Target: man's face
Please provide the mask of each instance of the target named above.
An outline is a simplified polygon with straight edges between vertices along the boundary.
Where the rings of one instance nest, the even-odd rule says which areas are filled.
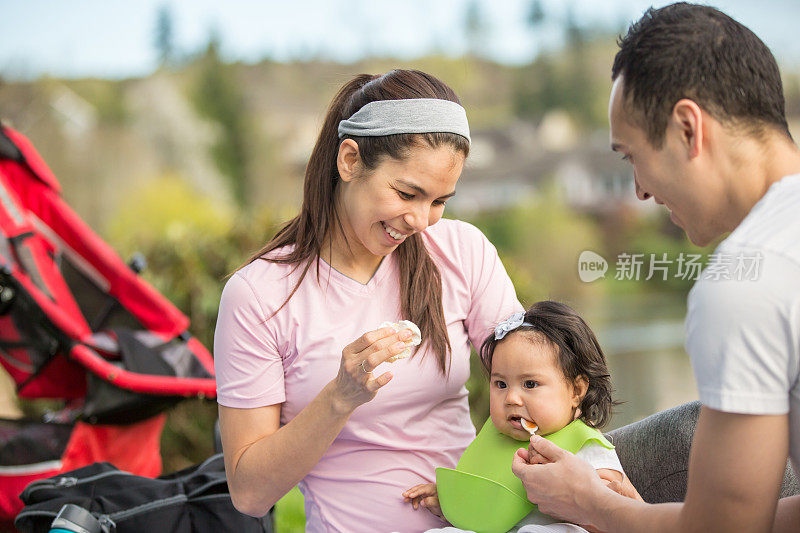
[[[685,231],[692,242],[701,246],[705,246],[725,230],[720,222],[725,198],[719,183],[711,172],[704,171],[702,158],[690,155],[685,125],[676,122],[672,116],[668,122],[664,143],[661,148],[655,148],[648,140],[644,129],[635,124],[630,112],[624,104],[623,91],[623,77],[619,76],[613,84],[609,107],[610,134],[612,150],[619,152],[632,165],[637,197],[644,202],[652,197],[655,202],[668,208],[671,220]]]

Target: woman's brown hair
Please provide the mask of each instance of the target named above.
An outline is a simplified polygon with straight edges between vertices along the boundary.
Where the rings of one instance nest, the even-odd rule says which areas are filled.
[[[359,155],[366,171],[374,170],[386,156],[403,161],[414,146],[438,147],[446,144],[467,157],[470,143],[462,136],[451,133],[400,134],[376,137],[338,136],[338,124],[372,101],[420,98],[435,98],[461,103],[454,91],[435,77],[417,70],[393,70],[381,76],[360,74],[343,86],[331,103],[305,172],[303,200],[300,214],[283,226],[267,244],[250,258],[247,264],[257,260],[302,266],[302,274],[281,308],[291,299],[313,263],[317,263],[317,277],[319,281],[319,261],[321,249],[326,238],[335,228],[342,232],[342,225],[335,201],[339,180],[337,161],[339,146],[346,137],[352,139],[359,145]],[[396,250],[400,274],[402,317],[417,324],[422,334],[437,357],[443,375],[448,375],[450,345],[443,313],[441,277],[419,234],[413,234],[400,244]],[[288,245],[295,245],[287,255],[264,257],[267,253]]]

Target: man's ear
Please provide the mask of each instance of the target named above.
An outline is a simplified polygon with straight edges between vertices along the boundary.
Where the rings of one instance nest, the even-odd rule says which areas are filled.
[[[347,183],[359,174],[360,154],[358,145],[353,139],[346,139],[340,143],[337,159],[337,167],[340,178]]]
[[[588,390],[589,382],[588,377],[584,375],[579,375],[573,382],[573,401],[574,407],[578,407],[581,403],[586,395]]]
[[[687,98],[678,101],[674,106],[669,121],[668,128],[675,128],[678,134],[680,141],[687,150],[690,158],[696,158],[701,152],[703,147],[704,135],[703,123],[705,116],[703,111],[696,102]]]

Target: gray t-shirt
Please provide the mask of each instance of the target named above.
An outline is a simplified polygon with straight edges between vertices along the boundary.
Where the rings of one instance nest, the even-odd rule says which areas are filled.
[[[747,414],[789,414],[790,432],[790,457],[796,474],[800,475],[800,321],[800,175],[790,175],[773,184],[736,229],[719,245],[704,272],[689,294],[686,324],[686,351],[690,355],[702,404],[718,411]]]

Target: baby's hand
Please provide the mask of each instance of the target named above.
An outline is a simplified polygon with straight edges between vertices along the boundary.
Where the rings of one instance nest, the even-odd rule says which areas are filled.
[[[431,513],[440,518],[444,519],[439,502],[436,484],[431,483],[417,485],[404,492],[403,495],[406,501],[411,503],[415,510],[421,506],[427,508]]]

